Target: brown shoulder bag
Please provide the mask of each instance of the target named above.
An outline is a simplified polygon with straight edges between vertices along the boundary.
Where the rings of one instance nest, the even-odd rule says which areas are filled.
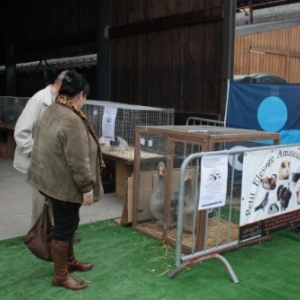
[[[28,232],[24,243],[28,248],[37,258],[48,261],[52,261],[51,248],[51,243],[53,231],[53,226],[49,212],[49,208],[47,202],[46,202],[40,215],[38,219],[32,227]]]

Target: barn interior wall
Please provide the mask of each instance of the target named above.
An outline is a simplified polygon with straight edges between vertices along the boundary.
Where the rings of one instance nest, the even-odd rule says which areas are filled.
[[[2,12],[1,24],[7,35],[9,35],[13,46],[16,63],[35,61],[39,59],[59,58],[77,55],[95,53],[96,27],[96,0],[66,0],[62,1],[58,0],[53,0],[49,1],[19,1],[16,8],[13,3],[5,2],[5,8]],[[5,53],[5,43],[0,44],[0,54]],[[5,64],[5,55],[0,55],[0,65]],[[14,22],[10,22],[11,18]]]
[[[11,47],[15,63],[37,62],[74,56],[94,54],[97,50],[96,46],[97,38],[96,23],[97,25],[96,11],[96,0],[66,0],[62,1],[58,0],[44,1],[18,1],[16,6],[14,1],[4,3],[0,13],[1,34],[4,42],[0,44],[0,66],[7,64],[6,48]],[[34,71],[24,72],[17,72],[16,77],[16,94],[13,96],[25,97],[29,97],[54,79],[56,74],[60,72],[59,66],[54,69],[46,67],[44,68],[39,68]],[[88,69],[82,69],[78,70],[90,79],[92,87],[90,95],[94,98],[96,95],[96,84],[95,80],[97,72],[95,67]],[[6,95],[6,79],[5,72],[0,72],[0,95]]]
[[[147,1],[133,0],[113,0],[112,5],[112,28],[145,22],[156,23],[167,18],[167,25],[155,30],[111,38],[112,50],[112,80],[110,100],[127,103],[147,105],[162,107],[172,107],[185,117],[193,114],[218,118],[220,106],[222,55],[223,15],[224,0],[196,0],[186,1],[168,0],[164,1],[158,0]],[[56,0],[46,1],[24,1],[19,4],[17,9],[10,8],[11,13],[8,18],[17,20],[10,29],[4,21],[3,27],[13,36],[12,43],[16,63],[91,54],[97,52],[97,0],[68,0],[62,1]],[[51,82],[55,76],[50,69],[35,73],[17,73],[17,97],[28,97],[47,83]],[[97,66],[78,70],[86,76],[91,85],[91,99],[96,99],[97,75]],[[167,26],[186,14],[198,14],[202,17],[192,24],[179,24],[175,26]],[[6,45],[0,45],[0,65],[5,65],[5,51]],[[0,81],[6,79],[2,72],[0,76]],[[5,86],[0,84],[3,96]]]
[[[157,30],[150,30],[146,32],[119,36],[112,39],[113,73],[112,86],[117,88],[112,90],[112,99],[116,101],[121,102],[163,107],[174,107],[178,115],[186,116],[192,114],[209,115],[213,117],[219,116],[219,108],[221,81],[222,51],[222,31],[223,21],[221,12],[217,20],[204,19],[195,24],[178,26],[171,28],[167,27]],[[147,21],[154,23],[165,17],[171,16],[175,18],[178,14],[182,14],[204,10],[219,10],[224,1],[140,1],[134,0],[125,2],[120,0],[114,2],[114,11],[123,12],[113,16],[113,27],[123,27],[127,24],[138,24]]]

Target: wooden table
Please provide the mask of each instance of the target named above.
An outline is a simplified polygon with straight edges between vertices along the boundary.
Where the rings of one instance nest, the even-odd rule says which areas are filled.
[[[106,148],[104,145],[100,148],[102,149],[103,157],[111,160],[115,161],[116,165],[116,196],[125,199],[127,192],[127,186],[128,178],[132,175],[133,171],[134,159],[134,147],[129,147],[123,151],[120,150],[114,151],[110,148]],[[162,156],[155,153],[146,152],[141,150],[141,160],[145,159],[158,158]]]

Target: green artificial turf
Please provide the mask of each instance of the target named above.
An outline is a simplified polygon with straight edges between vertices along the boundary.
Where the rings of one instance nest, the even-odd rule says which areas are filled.
[[[283,300],[300,300],[299,258],[300,238],[295,232],[287,231],[273,235],[271,240],[254,246],[242,248],[224,255],[232,267],[239,280],[238,284],[233,283],[223,264],[218,259],[210,259],[197,264],[183,271],[172,280],[167,276],[175,267],[175,250],[129,227],[118,226],[112,219],[80,226],[76,234],[82,237],[82,241],[74,246],[78,260],[94,262],[94,267],[91,271],[83,273],[73,273],[74,277],[86,280],[90,284],[87,289],[79,291],[72,291],[52,286],[51,281],[53,270],[53,263],[39,260],[32,255],[23,243],[24,237],[9,239],[0,242],[1,259],[0,264],[0,299],[28,299],[32,300],[51,299],[96,299],[115,300],[139,299],[172,300],[225,299],[258,300],[262,299]]]

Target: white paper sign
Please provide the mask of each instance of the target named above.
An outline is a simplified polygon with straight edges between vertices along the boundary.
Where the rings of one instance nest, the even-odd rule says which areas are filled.
[[[215,155],[213,156],[203,156],[201,162],[201,176],[200,193],[198,209],[201,210],[217,207],[224,206],[226,202],[227,185],[228,167],[228,155]]]
[[[115,124],[117,112],[117,108],[109,107],[105,107],[104,110],[102,121],[102,137],[106,138],[106,139],[114,141],[115,139]]]

